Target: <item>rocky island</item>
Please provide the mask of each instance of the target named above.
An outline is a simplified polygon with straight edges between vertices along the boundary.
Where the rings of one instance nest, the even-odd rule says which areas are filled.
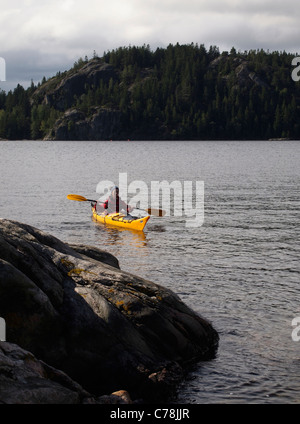
[[[0,90],[0,138],[12,140],[32,139],[37,140],[171,140],[264,140],[278,138],[299,139],[300,129],[298,115],[300,104],[300,85],[293,81],[291,64],[295,54],[285,52],[257,50],[237,51],[234,47],[229,51],[220,52],[217,46],[206,47],[202,44],[181,45],[177,44],[152,51],[149,45],[122,47],[106,52],[100,57],[95,53],[92,58],[79,58],[72,67],[49,78],[44,77],[36,86],[33,82],[26,90],[19,84],[13,92],[6,93]]]
[[[218,347],[218,334],[210,323],[187,307],[175,293],[159,285],[121,270],[117,259],[109,253],[91,246],[67,244],[47,233],[25,224],[0,218],[0,316],[6,321],[6,341],[0,342],[0,403],[60,403],[64,404],[152,402],[168,398],[182,379],[189,364],[214,358]]]

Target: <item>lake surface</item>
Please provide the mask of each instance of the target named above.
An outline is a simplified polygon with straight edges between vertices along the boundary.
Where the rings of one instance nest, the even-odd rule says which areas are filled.
[[[300,343],[292,340],[292,319],[300,316],[299,288],[300,276],[300,141],[146,142],[74,142],[0,141],[0,217],[18,220],[33,225],[54,235],[67,242],[91,244],[106,249],[118,257],[121,268],[170,288],[179,295],[184,302],[211,322],[221,336],[216,359],[196,365],[189,378],[179,390],[178,403],[300,403]],[[127,173],[128,183],[138,180],[150,185],[151,181],[204,181],[204,224],[196,228],[185,227],[185,216],[151,217],[143,234],[107,228],[92,221],[89,202],[71,202],[65,197],[70,193],[79,194],[91,199],[100,197],[95,190],[100,181],[109,180],[118,185],[120,173]]]

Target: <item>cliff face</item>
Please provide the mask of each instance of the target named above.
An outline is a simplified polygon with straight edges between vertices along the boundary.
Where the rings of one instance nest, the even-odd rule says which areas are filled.
[[[99,59],[93,59],[76,71],[67,72],[65,76],[61,78],[56,77],[43,84],[40,88],[36,90],[32,97],[32,102],[48,106],[64,113],[54,124],[50,131],[44,138],[46,140],[107,140],[113,138],[118,138],[121,131],[121,111],[105,107],[94,107],[86,113],[73,106],[77,99],[85,93],[89,86],[92,90],[101,83],[108,85],[110,80],[115,81],[118,77],[115,68]]]
[[[90,61],[77,71],[76,70],[67,72],[63,78],[55,77],[51,79],[35,91],[32,97],[33,102],[41,103],[49,106],[61,111],[64,111],[69,108],[74,104],[74,99],[80,97],[86,90],[86,86],[96,87],[101,80],[107,85],[111,78],[114,80],[117,76],[115,69],[110,65],[105,63],[99,59],[95,59]]]
[[[88,116],[83,112],[76,109],[70,109],[65,112],[62,117],[57,120],[49,133],[45,138],[45,140],[108,140],[114,138],[114,139],[118,138],[122,131],[121,118],[121,112],[116,110],[112,110],[100,108],[95,108],[92,114]]]
[[[69,109],[55,122],[52,128],[44,138],[44,140],[77,140],[81,141],[88,140],[122,140],[126,139],[147,140],[152,140],[157,139],[161,140],[170,139],[171,136],[166,127],[155,122],[150,123],[139,128],[135,128],[128,131],[124,126],[124,118],[121,111],[114,109],[95,107],[87,114],[75,108]]]
[[[214,358],[218,344],[218,335],[210,323],[187,307],[173,292],[151,282],[120,270],[116,259],[111,255],[90,246],[71,246],[50,235],[30,226],[16,222],[2,219],[0,223],[0,315],[6,322],[6,343],[16,344],[36,357],[26,361],[27,352],[16,353],[24,363],[19,370],[15,369],[16,378],[10,378],[6,371],[11,350],[18,352],[16,347],[0,348],[0,385],[4,384],[17,394],[25,388],[20,375],[26,375],[31,383],[35,380],[29,376],[38,371],[39,379],[49,375],[48,368],[38,364],[38,360],[64,372],[86,390],[99,396],[125,388],[135,399],[161,399],[170,394],[182,378],[186,363]],[[60,390],[68,396],[69,390],[73,391],[74,402],[83,396],[81,389],[73,390],[75,385],[52,370],[56,377],[50,381],[37,381],[37,385],[48,385],[51,392],[57,382],[66,382]],[[5,401],[5,394],[0,391],[0,403]],[[32,390],[37,395],[39,388],[32,385]]]

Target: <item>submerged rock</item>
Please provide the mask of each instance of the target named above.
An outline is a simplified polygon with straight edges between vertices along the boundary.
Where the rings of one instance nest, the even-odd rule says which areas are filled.
[[[218,335],[210,323],[187,307],[173,292],[154,283],[120,270],[117,259],[99,249],[80,245],[69,245],[50,235],[28,225],[2,219],[0,223],[0,316],[6,320],[7,341],[18,345],[45,363],[62,371],[93,395],[100,396],[121,389],[127,390],[133,399],[141,398],[149,400],[167,394],[180,381],[186,364],[195,361],[214,358],[218,343]]]

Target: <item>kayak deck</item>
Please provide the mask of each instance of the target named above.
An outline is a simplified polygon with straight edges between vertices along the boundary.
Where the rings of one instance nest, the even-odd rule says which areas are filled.
[[[93,214],[93,219],[98,222],[108,225],[130,229],[138,231],[143,231],[146,224],[150,217],[150,216],[143,217],[139,218],[137,217],[133,217],[129,215],[127,216],[123,214],[119,213],[106,214],[99,214],[94,210],[92,210]]]

